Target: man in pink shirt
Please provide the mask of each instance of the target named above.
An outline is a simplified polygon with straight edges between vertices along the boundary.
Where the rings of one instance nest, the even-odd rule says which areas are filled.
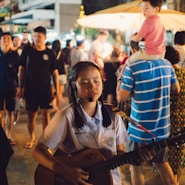
[[[166,32],[164,27],[160,20],[160,17],[157,15],[161,8],[162,4],[162,0],[142,0],[142,5],[143,13],[146,18],[140,29],[138,33],[130,36],[130,40],[137,42],[138,42],[142,39],[146,40],[145,41],[145,51],[141,51],[136,53],[137,54],[132,55],[130,61],[149,59],[159,59],[164,58],[165,51],[165,47],[164,43],[165,39],[165,32]]]

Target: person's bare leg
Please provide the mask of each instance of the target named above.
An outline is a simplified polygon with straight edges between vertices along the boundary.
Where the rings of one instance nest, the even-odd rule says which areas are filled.
[[[59,97],[57,103],[57,107],[60,109],[62,102],[63,95],[64,89],[64,85],[59,85]]]
[[[143,185],[145,184],[145,180],[143,172],[142,166],[136,166],[130,165],[131,179],[131,181],[132,185]]]
[[[56,112],[60,109],[59,108],[57,105],[57,101],[55,96],[52,101],[53,112],[55,113]]]
[[[179,183],[177,179],[177,174],[174,174],[175,181],[177,182],[177,185],[179,185]]]
[[[5,111],[4,110],[0,110],[0,123],[3,129],[5,128]]]
[[[51,89],[53,97],[52,103],[53,111],[56,112],[57,112],[59,108],[57,104],[57,100],[55,94],[54,96],[55,92],[55,89],[54,84],[51,84]]]
[[[7,111],[8,115],[9,120],[8,118],[9,121],[7,133],[7,136],[10,140],[12,137],[12,132],[14,117],[14,112],[12,111]]]
[[[42,122],[43,126],[43,131],[46,127],[50,122],[50,109],[41,109]]]
[[[184,172],[184,168],[182,168],[181,172],[174,176],[176,176],[177,185],[181,184],[180,183],[180,180],[182,175]]]
[[[37,115],[37,111],[28,111],[28,129],[30,136],[30,138],[28,142],[33,143],[35,139],[35,131],[34,133],[35,128]]]
[[[162,181],[163,181],[164,185],[177,185],[177,183],[174,176],[173,172],[168,162],[166,162],[159,164],[160,163],[155,163],[156,166],[158,170]]]
[[[6,119],[7,127],[7,138],[8,138],[11,145],[15,145],[16,143],[12,138],[12,133],[14,118],[14,111],[7,111],[7,121]]]

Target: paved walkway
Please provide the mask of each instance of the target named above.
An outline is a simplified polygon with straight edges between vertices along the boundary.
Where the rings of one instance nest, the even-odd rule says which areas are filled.
[[[17,123],[14,127],[14,137],[17,141],[17,145],[13,147],[14,151],[14,153],[11,158],[8,166],[7,173],[8,177],[9,185],[34,185],[34,179],[33,181],[34,171],[37,165],[37,163],[31,155],[32,149],[25,149],[24,146],[27,140],[28,134],[26,123],[27,123],[27,117],[25,113],[20,113],[19,117],[19,121]],[[146,164],[144,169],[146,182],[146,185],[162,185],[162,183],[159,176],[151,171],[151,167]],[[36,128],[36,138],[38,139],[42,131],[42,126],[40,122],[40,115],[38,118],[38,122]],[[130,181],[130,174],[128,169],[128,165],[124,165],[123,168],[124,171],[128,181]],[[183,175],[182,181],[180,185],[185,185],[185,174]],[[67,104],[67,100],[65,97],[65,104]]]

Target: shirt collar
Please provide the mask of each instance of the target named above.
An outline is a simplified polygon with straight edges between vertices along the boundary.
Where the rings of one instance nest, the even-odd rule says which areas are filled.
[[[97,101],[97,110],[95,115],[96,116],[92,117],[98,121],[102,121],[103,120],[102,111],[101,110],[102,106],[99,101],[98,103]],[[91,122],[89,121],[93,118],[89,116],[85,111],[81,105],[80,106],[84,116],[84,119],[85,123]]]

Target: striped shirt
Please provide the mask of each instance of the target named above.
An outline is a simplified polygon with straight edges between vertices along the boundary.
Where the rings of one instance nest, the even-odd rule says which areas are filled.
[[[171,84],[176,83],[177,79],[173,68],[171,64],[166,60],[142,60],[132,62],[127,65],[122,78],[121,88],[131,92],[131,118],[143,126],[158,137],[156,140],[160,140],[168,137],[170,133],[170,98]],[[130,135],[130,139],[137,142],[151,142],[152,136],[139,128],[133,124],[129,122],[128,128]]]

